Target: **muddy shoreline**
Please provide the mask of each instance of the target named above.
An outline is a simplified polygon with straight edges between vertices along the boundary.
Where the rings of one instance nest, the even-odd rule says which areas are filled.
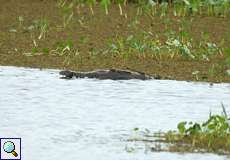
[[[218,73],[218,76],[211,76],[207,74],[208,70],[206,69],[213,66],[213,64],[219,65],[223,60],[225,58],[213,61],[200,63],[199,61],[190,61],[181,59],[176,61],[167,61],[169,60],[162,61],[158,61],[153,59],[143,60],[136,61],[140,58],[137,57],[132,59],[132,61],[122,62],[118,58],[104,57],[106,56],[100,57],[94,57],[92,58],[83,56],[81,60],[77,58],[73,60],[73,64],[66,66],[63,63],[65,59],[64,57],[50,56],[41,56],[29,57],[21,55],[16,55],[10,56],[1,54],[0,57],[1,58],[0,65],[5,66],[10,66],[27,67],[45,69],[54,69],[80,71],[90,71],[98,69],[110,69],[112,68],[133,70],[134,71],[143,72],[151,76],[158,75],[163,79],[181,80],[190,81],[199,81],[220,83],[221,82],[225,82],[230,83],[230,78],[225,74],[225,69],[224,67],[222,73]],[[193,74],[194,70],[198,70],[200,71],[197,76]],[[99,60],[103,57],[103,61]],[[82,61],[79,63],[74,63],[76,62]]]
[[[73,21],[67,28],[59,28],[63,23],[62,21],[63,17],[57,7],[56,1],[43,1],[37,0],[33,1],[27,0],[10,0],[1,2],[0,9],[0,65],[5,66],[13,66],[39,68],[62,69],[66,69],[76,71],[91,71],[97,69],[109,69],[113,68],[138,71],[143,72],[149,75],[159,75],[164,79],[195,81],[220,82],[230,82],[230,76],[226,73],[230,68],[228,57],[223,50],[223,54],[211,55],[208,60],[196,59],[190,59],[185,57],[177,56],[170,58],[170,56],[155,57],[150,53],[144,53],[140,54],[136,52],[127,56],[122,53],[118,54],[102,53],[102,51],[107,49],[109,42],[119,40],[120,37],[128,37],[135,34],[138,37],[140,33],[144,32],[159,36],[159,44],[165,41],[165,34],[170,30],[179,32],[182,23],[190,23],[186,28],[187,32],[193,37],[194,42],[198,42],[202,39],[201,34],[205,32],[209,33],[208,40],[216,43],[225,49],[230,47],[230,22],[229,17],[224,18],[203,16],[178,18],[169,16],[164,18],[154,17],[150,17],[146,14],[136,17],[137,7],[133,4],[128,5],[124,8],[127,18],[119,15],[119,10],[117,6],[112,5],[109,10],[109,15],[105,15],[104,11],[98,5],[94,9],[95,16],[90,13],[88,7],[83,7],[80,14],[75,13]],[[59,55],[51,54],[57,44],[70,39],[73,46],[74,54]],[[49,24],[49,29],[41,39],[38,38],[40,34],[39,30],[30,31],[28,30],[35,21],[45,17]],[[34,52],[33,56],[27,54]]]

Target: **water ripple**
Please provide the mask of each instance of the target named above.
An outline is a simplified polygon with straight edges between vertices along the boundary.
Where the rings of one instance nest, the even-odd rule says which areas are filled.
[[[69,80],[59,79],[58,70],[44,70],[23,68],[7,67],[0,67],[0,133],[1,137],[22,137],[23,141],[23,152],[28,159],[38,160],[59,159],[62,157],[65,159],[85,159],[106,160],[110,159],[131,160],[144,160],[156,159],[173,160],[186,159],[213,160],[226,159],[226,157],[209,154],[182,154],[184,155],[169,153],[146,153],[142,150],[130,154],[125,151],[126,140],[132,133],[132,129],[138,127],[143,128],[147,128],[153,131],[175,129],[178,122],[182,120],[195,121],[202,121],[206,119],[210,110],[215,113],[219,113],[221,110],[220,104],[222,101],[230,112],[230,84],[215,84],[211,86],[207,83],[196,83],[179,81],[159,80],[142,81],[138,80],[120,81],[85,79]],[[51,148],[48,154],[44,150]]]

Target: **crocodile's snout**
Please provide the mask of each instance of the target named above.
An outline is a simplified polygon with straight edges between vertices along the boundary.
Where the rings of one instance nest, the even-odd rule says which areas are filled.
[[[61,77],[64,78],[69,79],[73,78],[74,74],[74,72],[66,70],[62,71],[60,71],[59,74],[65,77]]]

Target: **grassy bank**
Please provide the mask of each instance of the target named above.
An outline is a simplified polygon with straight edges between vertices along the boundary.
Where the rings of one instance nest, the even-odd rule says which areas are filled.
[[[79,5],[70,3],[73,1],[57,1],[53,0],[49,1],[9,0],[11,1],[1,2],[0,9],[0,65],[8,65],[32,67],[68,69],[86,71],[96,69],[114,68],[134,70],[144,72],[148,74],[157,74],[170,79],[218,82],[230,82],[230,44],[230,18],[227,11],[219,13],[217,9],[211,10],[207,8],[203,7],[202,14],[191,12],[179,7],[181,10],[172,11],[172,9],[164,10],[162,5],[155,9],[145,4],[133,3],[123,4],[112,3],[108,8],[108,12],[100,3]]]

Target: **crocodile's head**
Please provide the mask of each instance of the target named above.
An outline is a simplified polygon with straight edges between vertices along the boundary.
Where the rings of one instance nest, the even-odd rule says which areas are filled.
[[[62,71],[59,72],[59,73],[62,77],[61,78],[65,79],[69,79],[73,78],[74,74],[74,72],[66,70]]]

